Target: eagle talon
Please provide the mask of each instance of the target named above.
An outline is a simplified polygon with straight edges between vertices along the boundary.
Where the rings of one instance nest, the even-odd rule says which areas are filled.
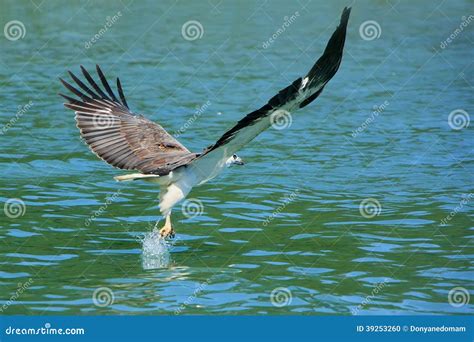
[[[169,238],[171,239],[175,237],[175,232],[173,228],[172,227],[171,222],[170,215],[167,215],[165,225],[161,228],[159,232],[161,237],[164,238]]]
[[[175,232],[172,228],[164,227],[161,229],[160,230],[160,236],[165,239],[166,238],[173,239],[175,236]]]

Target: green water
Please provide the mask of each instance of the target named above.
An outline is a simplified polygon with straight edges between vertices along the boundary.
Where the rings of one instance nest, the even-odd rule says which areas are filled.
[[[149,256],[140,241],[159,218],[156,186],[145,183],[116,183],[112,177],[122,173],[99,161],[80,141],[72,113],[63,108],[58,77],[67,77],[66,70],[78,71],[81,64],[91,69],[98,62],[110,77],[120,76],[131,109],[157,121],[174,134],[195,116],[196,108],[209,104],[178,138],[191,150],[198,151],[212,143],[246,113],[257,108],[291,81],[305,73],[320,55],[347,2],[204,2],[73,2],[69,3],[30,1],[1,1],[0,25],[19,19],[27,31],[22,39],[10,40],[0,35],[0,94],[1,104],[0,199],[5,209],[19,203],[20,212],[0,212],[0,301],[6,314],[470,314],[474,306],[467,302],[449,304],[449,292],[459,286],[469,292],[473,285],[473,162],[472,125],[456,130],[449,125],[448,115],[458,108],[473,116],[473,62],[474,23],[469,23],[444,49],[440,46],[474,10],[471,1],[353,2],[344,59],[338,73],[315,103],[294,114],[291,126],[283,130],[269,129],[239,153],[247,165],[230,169],[214,181],[193,190],[188,197],[202,202],[203,213],[188,219],[178,205],[172,215],[178,236],[161,261]],[[202,37],[193,41],[182,38],[182,24],[195,19],[203,26]],[[369,19],[380,24],[380,38],[363,40],[358,27]],[[296,19],[265,49],[263,45],[293,14]],[[378,208],[361,216],[360,204],[366,198]],[[104,32],[98,33],[115,16],[114,23]],[[451,220],[441,223],[453,211]]]

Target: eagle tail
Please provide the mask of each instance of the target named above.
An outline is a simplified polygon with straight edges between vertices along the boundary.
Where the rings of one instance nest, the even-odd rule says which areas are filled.
[[[149,174],[133,173],[135,174],[130,174],[118,176],[114,177],[115,180],[120,182],[123,181],[141,180],[152,179],[156,179],[161,177],[159,175]]]

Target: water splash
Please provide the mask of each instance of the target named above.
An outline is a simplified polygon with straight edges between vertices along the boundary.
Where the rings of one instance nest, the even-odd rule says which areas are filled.
[[[151,232],[146,233],[142,240],[142,267],[146,270],[154,269],[159,268],[165,268],[169,266],[171,262],[171,258],[170,251],[173,245],[163,238],[161,236],[158,229],[154,228]]]

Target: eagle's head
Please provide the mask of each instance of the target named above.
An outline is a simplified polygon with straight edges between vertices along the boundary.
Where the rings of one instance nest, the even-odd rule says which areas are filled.
[[[233,154],[226,162],[226,166],[229,167],[233,165],[244,165],[244,163],[242,159],[235,154]]]

